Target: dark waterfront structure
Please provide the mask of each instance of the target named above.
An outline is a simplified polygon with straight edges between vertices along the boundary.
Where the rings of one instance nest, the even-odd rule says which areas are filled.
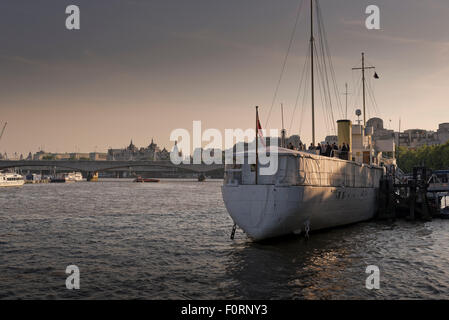
[[[120,178],[140,176],[146,177],[187,178],[197,178],[199,174],[203,174],[212,178],[223,178],[224,169],[224,165],[186,164],[175,165],[169,161],[164,160],[156,161],[100,161],[78,160],[45,160],[37,161],[33,160],[29,161],[25,160],[0,160],[0,170],[12,168],[15,168],[23,172],[33,172],[52,173],[55,169],[59,172],[70,171],[80,171],[86,177],[97,172],[103,175]]]
[[[379,193],[379,209],[378,218],[383,219],[405,218],[408,220],[413,220],[418,219],[426,221],[430,221],[433,217],[441,217],[442,211],[441,209],[443,200],[449,193],[449,186],[448,181],[449,175],[449,171],[433,171],[424,167],[415,167],[411,176],[402,175],[397,172],[390,172],[381,181]]]

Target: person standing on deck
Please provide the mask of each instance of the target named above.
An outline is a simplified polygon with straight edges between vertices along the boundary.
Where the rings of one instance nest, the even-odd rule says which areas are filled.
[[[328,141],[326,145],[325,156],[329,157],[331,156],[332,148],[330,144],[329,143]]]

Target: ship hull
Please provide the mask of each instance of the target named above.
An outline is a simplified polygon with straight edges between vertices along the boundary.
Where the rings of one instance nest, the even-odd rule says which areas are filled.
[[[0,187],[20,187],[24,185],[24,181],[22,180],[20,180],[18,181],[4,182],[0,182]]]
[[[368,220],[374,217],[377,210],[377,188],[335,187],[293,186],[259,185],[239,185],[235,186],[223,185],[222,190],[224,202],[227,209],[234,222],[251,238],[257,241],[301,232],[308,222],[311,231],[341,226]]]

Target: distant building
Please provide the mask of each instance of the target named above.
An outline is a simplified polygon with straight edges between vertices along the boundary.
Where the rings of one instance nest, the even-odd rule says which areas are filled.
[[[331,145],[335,143],[337,146],[338,144],[338,136],[332,135],[328,136],[326,136],[324,143],[325,144],[329,143]]]
[[[153,138],[147,148],[141,147],[140,149],[133,144],[132,139],[129,146],[123,149],[109,149],[107,155],[107,160],[120,160],[124,161],[137,160],[170,160],[170,153],[165,148],[161,150],[154,141]]]
[[[430,146],[443,144],[449,141],[449,123],[441,123],[437,132],[420,129],[410,129],[403,132],[394,132],[394,130],[389,130],[384,128],[382,119],[378,118],[372,118],[367,121],[367,127],[373,127],[373,137],[376,149],[391,149],[397,146],[406,147],[411,149],[415,149],[426,145]],[[394,144],[392,143],[392,139],[394,140]]]
[[[293,135],[289,137],[286,142],[286,146],[290,145],[289,144],[293,145],[293,146],[297,151],[302,143],[301,139],[299,135]],[[280,139],[279,140],[280,142]]]
[[[47,152],[41,150],[41,151],[36,152],[33,156],[33,159],[31,160],[44,160],[44,157],[46,157],[52,154],[48,153],[45,153]]]
[[[41,151],[36,152],[35,154],[31,156],[31,152],[26,159],[27,160],[80,160],[89,160],[89,153],[52,153],[46,152],[41,150]]]
[[[439,128],[437,131],[438,138],[440,142],[440,144],[444,144],[449,141],[449,123],[441,123],[443,124],[439,124]]]
[[[373,137],[374,139],[379,138],[384,138],[382,139],[390,138],[394,138],[394,130],[389,130],[385,128],[384,127],[384,123],[382,119],[378,118],[372,118],[367,121],[366,126],[367,127],[372,127],[373,129]]]
[[[368,128],[373,128],[371,129],[367,129],[372,131],[372,140],[374,144],[374,149],[376,153],[382,153],[384,157],[394,158],[395,156],[396,145],[395,134],[394,130],[391,130],[384,128],[384,121],[380,118],[372,118],[367,121],[366,126]]]
[[[106,153],[91,152],[90,154],[89,152],[89,160],[94,161],[102,161],[107,160],[108,156],[108,154]]]
[[[90,154],[88,153],[69,153],[69,157],[68,160],[89,160],[90,156]],[[56,154],[56,160],[62,160],[63,157],[65,161],[67,159],[66,156],[68,154]]]
[[[26,160],[87,160],[94,161],[117,160],[129,161],[130,160],[170,160],[170,152],[164,148],[162,150],[156,145],[152,139],[150,144],[146,147],[139,148],[134,145],[132,141],[128,147],[121,149],[114,149],[110,148],[107,153],[92,152],[88,153],[50,153],[42,150],[37,152],[33,155],[29,154]]]
[[[402,147],[406,147],[411,149],[415,149],[427,145],[427,146],[444,144],[449,141],[449,129],[445,126],[449,124],[441,124],[437,132],[433,131],[429,131],[420,129],[414,129],[406,130],[400,133],[396,132],[395,135],[395,139],[398,145]]]
[[[160,151],[159,156],[159,160],[170,160],[170,153],[165,147]]]

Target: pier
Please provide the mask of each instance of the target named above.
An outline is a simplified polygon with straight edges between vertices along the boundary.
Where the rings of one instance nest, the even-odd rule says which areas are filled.
[[[425,167],[415,167],[411,176],[404,175],[400,170],[395,170],[388,172],[386,176],[382,179],[379,192],[379,208],[378,219],[385,219],[404,218],[411,221],[419,219],[425,221],[429,221],[436,217],[443,217],[441,208],[442,200],[449,195],[449,185],[448,181],[449,171],[437,171],[433,172],[429,169]]]

